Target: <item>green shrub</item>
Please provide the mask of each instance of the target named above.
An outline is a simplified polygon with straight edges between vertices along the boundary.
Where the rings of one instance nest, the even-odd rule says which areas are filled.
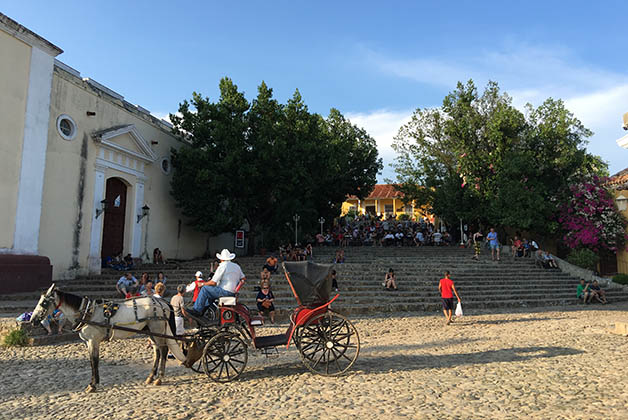
[[[27,334],[22,328],[17,328],[10,331],[4,338],[3,344],[6,346],[27,346],[28,344]]]
[[[349,219],[350,221],[354,219],[358,216],[358,214],[357,210],[350,210],[345,214],[345,218]]]
[[[587,269],[592,271],[596,271],[599,259],[598,255],[589,249],[585,248],[580,248],[582,249],[573,250],[567,258],[568,262],[582,268]]]
[[[628,285],[628,274],[618,274],[614,276],[613,277],[613,281],[616,283],[621,284]]]
[[[411,215],[403,213],[397,215],[397,220],[402,221],[410,220],[411,219]]]

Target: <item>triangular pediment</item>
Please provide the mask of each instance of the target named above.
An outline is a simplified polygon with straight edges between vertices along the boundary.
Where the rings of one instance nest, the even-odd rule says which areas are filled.
[[[93,134],[93,138],[104,146],[108,148],[151,163],[155,161],[157,157],[152,150],[149,144],[139,132],[134,124],[112,127],[108,129],[99,131]]]
[[[132,151],[136,153],[144,153],[138,145],[134,138],[128,133],[127,133],[111,138],[109,141],[116,144],[121,147],[127,150]]]

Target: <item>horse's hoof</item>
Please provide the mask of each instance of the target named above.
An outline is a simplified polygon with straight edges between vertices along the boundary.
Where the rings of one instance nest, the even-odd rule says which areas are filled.
[[[90,385],[87,386],[85,390],[86,393],[90,393],[95,392],[96,388],[96,386],[90,384]]]
[[[150,376],[146,379],[145,384],[151,384],[153,381],[153,377],[152,375]]]
[[[161,382],[161,378],[158,378],[153,381],[153,385],[161,385],[162,381]]]

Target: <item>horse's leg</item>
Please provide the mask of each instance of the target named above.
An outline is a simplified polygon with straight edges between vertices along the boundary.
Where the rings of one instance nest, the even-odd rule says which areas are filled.
[[[153,338],[153,349],[154,355],[153,364],[150,375],[148,377],[145,382],[147,384],[151,384],[157,374],[158,365],[159,361],[159,349]]]
[[[90,392],[94,392],[99,381],[99,371],[98,367],[99,361],[99,343],[92,339],[90,339],[87,343],[88,350],[92,372],[92,378],[90,383],[87,387],[85,391],[89,393]]]

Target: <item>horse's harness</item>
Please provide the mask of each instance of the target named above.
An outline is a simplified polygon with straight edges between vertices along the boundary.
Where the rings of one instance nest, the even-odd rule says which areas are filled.
[[[116,315],[121,303],[108,300],[92,300],[85,296],[82,300],[79,310],[79,317],[71,329],[76,332],[88,325],[98,326],[107,328],[107,333],[108,339],[111,339],[113,330],[119,325],[125,324],[112,324],[110,319]],[[150,321],[168,321],[165,315],[169,304],[161,299],[151,297],[153,313],[149,316],[139,318],[138,313],[137,298],[132,299],[133,308],[135,320],[132,324]],[[92,318],[98,306],[102,306],[105,323],[93,322]],[[156,314],[158,305],[161,310],[161,315]]]

